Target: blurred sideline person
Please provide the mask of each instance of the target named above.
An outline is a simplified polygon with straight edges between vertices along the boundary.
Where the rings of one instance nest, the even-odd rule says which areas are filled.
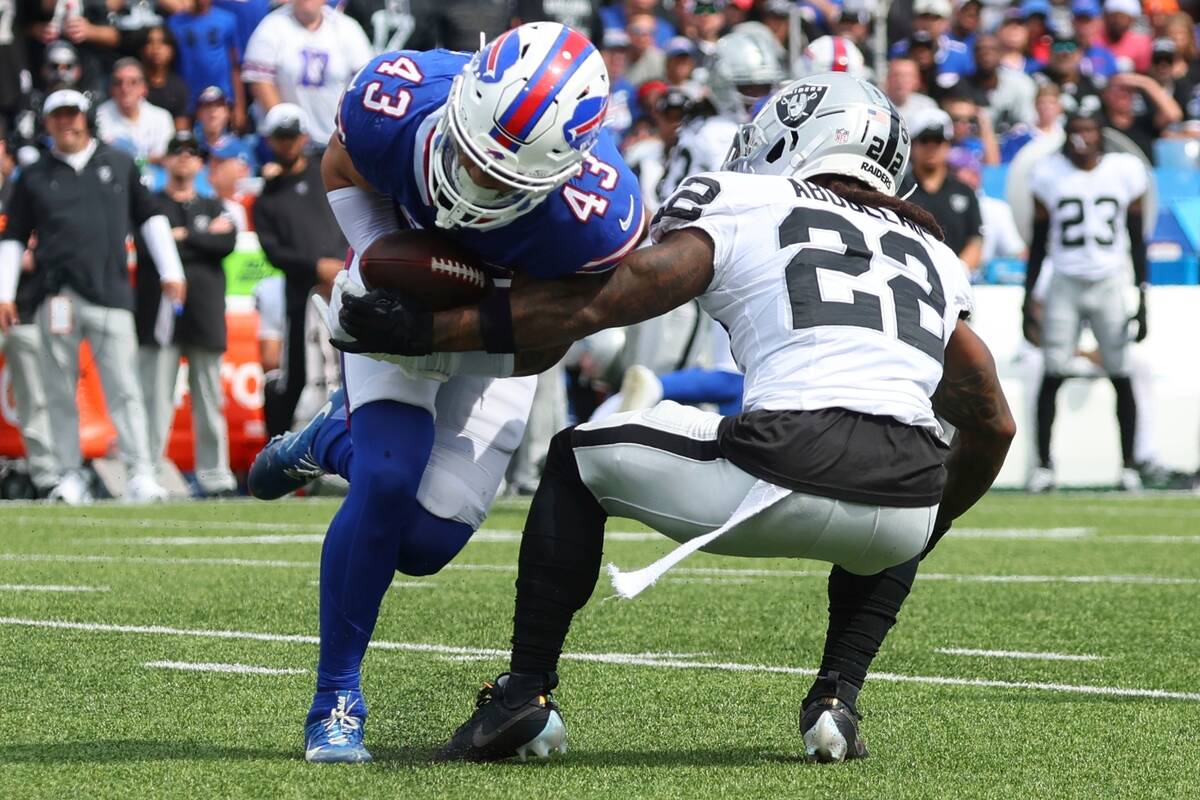
[[[38,231],[36,269],[44,272],[46,297],[36,312],[44,343],[43,368],[51,417],[61,433],[53,439],[64,475],[51,497],[70,503],[88,502],[91,498],[83,470],[76,397],[80,342],[87,339],[100,372],[108,413],[117,431],[120,454],[129,474],[123,498],[134,503],[165,500],[166,492],[157,482],[145,424],[146,412],[136,374],[137,340],[133,314],[134,296],[128,277],[126,238],[136,223],[160,276],[163,295],[171,304],[183,304],[186,284],[169,223],[142,182],[133,158],[92,138],[87,127],[88,100],[76,90],[60,90],[47,97],[42,116],[54,143],[41,159],[22,171],[16,183],[8,225],[0,245],[0,315],[11,314],[22,250],[32,231]]]
[[[45,390],[41,370],[42,340],[35,316],[42,292],[43,273],[34,269],[34,254],[21,243],[21,271],[12,306],[0,305],[0,348],[9,372],[17,419],[19,424],[30,478],[37,496],[45,498],[55,487],[62,476],[54,450]],[[16,165],[16,154],[10,147],[12,139],[0,138],[0,233],[7,227],[10,200],[15,186],[13,175]]]
[[[1143,232],[1142,203],[1149,184],[1144,162],[1129,153],[1105,153],[1098,115],[1076,112],[1067,119],[1064,149],[1047,157],[1031,170],[1030,189],[1034,198],[1034,227],[1026,279],[1023,332],[1027,340],[1044,350],[1044,372],[1037,400],[1038,467],[1031,473],[1027,487],[1032,493],[1054,489],[1055,479],[1050,449],[1057,394],[1069,372],[1069,364],[1077,353],[1082,323],[1088,323],[1098,343],[1100,358],[1115,390],[1122,459],[1118,487],[1133,491],[1142,489],[1135,449],[1137,406],[1127,360],[1131,321],[1135,323],[1134,341],[1141,342],[1147,335],[1145,292],[1147,277],[1146,249]],[[1139,296],[1138,309],[1130,320],[1124,297],[1130,261]],[[1041,305],[1033,298],[1043,261],[1048,259],[1054,270]]]
[[[938,221],[945,236],[945,244],[958,255],[972,277],[981,267],[982,239],[981,230],[982,222],[977,198],[974,191],[952,175],[947,160],[954,135],[951,118],[946,112],[936,108],[920,112],[912,124],[912,173],[917,185],[910,198],[915,204],[931,212]]]
[[[1003,462],[1015,429],[988,349],[963,321],[973,302],[959,258],[940,241],[938,224],[928,212],[896,197],[908,157],[908,135],[899,113],[876,87],[836,72],[789,83],[742,130],[724,172],[692,176],[660,210],[650,231],[656,245],[633,252],[607,279],[530,282],[510,292],[506,314],[483,304],[430,315],[395,293],[376,291],[343,300],[339,322],[353,349],[408,354],[411,368],[476,369],[475,349],[515,351],[503,374],[538,369],[536,349],[662,313],[694,298],[729,329],[735,357],[747,370],[745,412],[728,418],[670,403],[569,429],[556,435],[524,529],[518,571],[511,669],[480,691],[475,711],[437,755],[444,760],[491,760],[563,750],[567,733],[551,691],[557,687],[558,662],[572,618],[588,601],[600,571],[605,524],[609,515],[636,519],[683,543],[673,555],[638,573],[617,576],[618,592],[630,598],[698,546],[729,556],[815,558],[835,563],[829,579],[829,625],[820,672],[802,705],[800,725],[807,757],[824,762],[864,757],[856,701],[873,659],[911,588],[921,558],[990,487]],[[824,298],[818,272],[845,273],[836,302]],[[953,446],[946,448],[935,413],[959,428]],[[840,300],[852,287],[854,303]]]
[[[169,181],[159,196],[159,205],[171,225],[188,285],[187,299],[178,312],[163,298],[156,274],[139,270],[137,283],[139,347],[138,367],[147,409],[150,450],[157,464],[164,457],[168,433],[175,416],[175,392],[181,358],[186,358],[195,451],[195,476],[203,495],[221,497],[236,494],[236,481],[229,467],[229,448],[219,364],[226,349],[225,294],[226,282],[221,260],[234,249],[237,233],[220,200],[197,196],[194,180],[203,163],[199,144],[190,131],[179,131],[169,142],[164,163]],[[139,265],[149,260],[143,242],[139,241]]]

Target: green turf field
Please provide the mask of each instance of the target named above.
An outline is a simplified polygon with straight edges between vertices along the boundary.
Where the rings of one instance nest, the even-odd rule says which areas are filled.
[[[332,501],[234,502],[138,508],[0,505],[0,798],[324,797],[575,798],[589,797],[1060,798],[1200,797],[1200,529],[1200,497],[1078,495],[994,495],[965,519],[929,560],[860,700],[870,759],[835,766],[802,764],[796,714],[824,638],[825,565],[694,556],[633,602],[611,599],[606,577],[576,621],[557,694],[570,732],[570,753],[547,764],[431,765],[428,756],[470,712],[478,685],[505,667],[522,505],[503,503],[453,566],[435,577],[397,579],[386,600],[364,675],[371,712],[366,738],[377,762],[363,766],[309,766],[302,761],[301,725],[314,680],[319,538],[336,507]],[[605,556],[625,568],[644,566],[671,546],[615,519]],[[257,672],[216,671],[216,664],[255,667]]]

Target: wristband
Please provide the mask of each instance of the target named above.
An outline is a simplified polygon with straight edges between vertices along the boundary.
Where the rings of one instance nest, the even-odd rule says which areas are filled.
[[[495,354],[516,353],[515,337],[513,329],[509,289],[495,287],[480,303],[478,309],[481,338],[486,352]]]

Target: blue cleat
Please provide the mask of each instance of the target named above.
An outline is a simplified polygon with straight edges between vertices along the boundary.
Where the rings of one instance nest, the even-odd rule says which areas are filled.
[[[325,717],[313,718],[310,712],[310,721],[305,728],[305,760],[311,763],[363,763],[372,761],[372,756],[363,744],[363,731],[367,714],[364,696],[357,690],[336,692],[336,703]]]
[[[344,408],[345,390],[339,387],[330,396],[327,402],[301,430],[280,435],[272,438],[256,457],[248,473],[247,484],[250,495],[261,500],[274,500],[300,489],[326,473],[318,464],[313,453],[313,444],[319,431],[326,420],[334,410]]]

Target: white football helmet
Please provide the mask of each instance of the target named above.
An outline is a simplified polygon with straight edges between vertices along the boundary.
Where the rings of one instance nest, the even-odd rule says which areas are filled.
[[[723,169],[736,172],[781,175],[802,178],[823,174],[837,174],[856,179],[885,194],[896,196],[910,156],[910,137],[906,124],[890,100],[876,86],[843,73],[824,73],[791,82],[769,98],[752,121],[741,126]]]
[[[559,23],[541,22],[522,25],[505,33],[483,47],[454,80],[444,113],[435,128],[428,182],[431,197],[437,209],[437,227],[484,230],[499,227],[528,212],[579,170],[586,155],[596,143],[608,105],[609,79],[601,54],[584,35]],[[491,189],[480,187],[470,178],[463,160],[468,159],[505,188]]]
[[[811,41],[804,51],[801,59],[804,75],[809,75],[828,72],[844,72],[855,78],[865,80],[870,77],[861,50],[849,39],[842,36],[823,36]]]
[[[720,114],[740,123],[748,121],[753,107],[764,95],[760,87],[767,87],[767,94],[787,77],[782,64],[782,49],[765,28],[763,34],[746,22],[718,40],[712,59],[709,78],[712,100]],[[760,88],[757,93],[750,93],[751,87]]]

